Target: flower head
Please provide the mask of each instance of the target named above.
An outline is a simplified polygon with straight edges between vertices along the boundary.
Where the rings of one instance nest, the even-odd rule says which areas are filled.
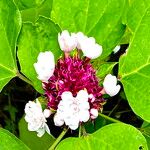
[[[25,119],[28,124],[28,130],[31,131],[35,131],[39,134],[36,135],[40,137],[45,133],[45,131],[50,134],[50,131],[46,123],[47,122],[43,113],[42,110],[40,102],[39,103],[38,99],[36,99],[36,103],[32,101],[30,101],[26,104],[25,109]]]
[[[47,98],[47,108],[55,110],[54,121],[55,125],[58,126],[66,125],[70,127],[70,129],[74,130],[78,128],[79,124],[95,119],[98,117],[98,111],[102,109],[105,101],[103,97],[104,92],[101,92],[105,90],[111,96],[115,95],[120,89],[120,85],[116,85],[117,83],[117,79],[109,75],[104,82],[104,88],[99,85],[99,80],[96,76],[96,72],[89,60],[96,58],[100,56],[102,52],[102,47],[98,44],[96,42],[94,38],[85,36],[82,32],[74,33],[70,35],[68,31],[64,31],[58,35],[58,40],[60,47],[65,53],[64,57],[62,57],[57,61],[56,65],[52,62],[53,67],[49,67],[51,64],[43,62],[44,66],[44,71],[48,67],[50,72],[50,68],[54,68],[52,73],[48,75],[39,75],[39,74],[38,67],[34,64],[39,79],[42,79],[43,84],[43,88],[45,91],[45,95]],[[47,118],[52,113],[48,111],[50,110],[45,110],[43,113],[41,109],[42,115]],[[72,57],[69,52],[75,48],[76,52]],[[80,51],[83,51],[84,59],[81,55]],[[41,129],[40,124],[36,130]],[[38,56],[38,62],[40,59]],[[42,66],[41,68],[39,70],[42,70]]]
[[[111,75],[112,74],[108,74],[105,78],[103,83],[104,89],[107,94],[111,96],[115,96],[120,90],[121,86],[119,85],[117,85],[117,78],[116,77]]]
[[[54,71],[55,65],[54,58],[54,54],[53,56],[52,52],[48,51],[44,52],[40,52],[40,54],[38,56],[37,61],[38,59],[37,63],[34,63],[34,67],[38,75],[38,79],[42,80],[43,82],[47,82],[48,80],[52,75]]]

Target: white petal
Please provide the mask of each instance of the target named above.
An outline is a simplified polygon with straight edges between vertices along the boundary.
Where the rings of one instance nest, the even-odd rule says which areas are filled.
[[[50,134],[50,130],[47,124],[45,122],[45,131],[49,134]]]
[[[79,106],[78,106],[80,110],[88,110],[90,107],[89,102],[83,102],[79,103]]]
[[[120,90],[121,86],[119,85],[118,85],[111,90],[108,90],[110,91],[106,94],[109,94],[111,97],[117,95]]]
[[[54,119],[54,124],[57,126],[62,126],[64,123],[64,121],[59,115],[55,114]]]
[[[45,131],[45,129],[43,128],[39,128],[41,129],[37,130],[38,135],[37,133],[38,138],[39,137],[42,137],[44,135]]]
[[[74,48],[75,50],[76,44],[76,40],[74,36],[70,36],[69,32],[66,30],[65,30],[60,34],[59,32],[58,36],[58,40],[61,50],[66,51],[64,52],[69,52],[73,50]]]
[[[91,118],[92,119],[94,119],[98,117],[98,110],[93,108],[90,110]]]
[[[80,45],[81,45],[81,48],[83,52],[84,56],[85,56],[91,59],[94,59],[100,56],[102,52],[102,46],[96,43],[95,44],[95,39],[92,37],[84,39]]]
[[[118,52],[120,50],[120,46],[116,46],[113,51],[114,53],[114,54]]]
[[[72,130],[76,130],[78,128],[79,124],[74,124],[76,125],[69,125],[69,128]]]
[[[105,92],[111,96],[112,96],[116,95],[119,91],[121,87],[119,86],[121,85],[117,85],[117,78],[116,77],[111,75],[112,74],[108,74],[105,78],[103,84],[105,91]]]
[[[84,121],[82,122],[87,122],[89,120],[90,116],[89,111],[81,111],[79,113],[79,117],[81,122]]]
[[[46,118],[50,117],[51,113],[52,113],[49,109],[45,109],[43,113],[45,117]]]
[[[71,92],[67,91],[63,92],[61,96],[62,100],[67,102],[71,101],[72,102],[74,98]]]
[[[76,100],[77,99],[80,101],[88,101],[88,94],[86,90],[80,90],[77,94]]]

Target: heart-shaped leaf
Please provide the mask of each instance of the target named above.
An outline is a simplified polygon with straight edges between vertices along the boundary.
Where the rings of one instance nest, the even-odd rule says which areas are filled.
[[[136,26],[135,32],[133,32],[133,37],[130,43],[130,45],[127,51],[121,58],[119,62],[119,75],[123,84],[124,90],[130,105],[134,112],[145,120],[149,122],[150,122],[150,41],[149,43],[150,35],[150,27],[149,29],[150,23],[150,0],[148,0],[149,4],[144,1],[139,1],[133,0],[135,1],[131,4],[137,8],[133,10],[128,12],[132,17],[128,20],[130,24],[135,24],[131,26]],[[145,8],[142,12],[140,7],[141,5]],[[131,15],[137,13],[141,15],[135,15]],[[136,22],[131,22],[132,20],[136,20]],[[133,8],[132,6],[131,9]]]
[[[63,150],[70,149],[70,150],[75,148],[77,150],[91,149],[92,150],[140,150],[141,146],[144,150],[148,150],[146,142],[146,140],[142,134],[136,129],[132,126],[121,123],[112,123],[114,124],[107,125],[103,127],[94,133],[80,138],[68,138],[64,140],[60,143],[56,149],[57,150]]]

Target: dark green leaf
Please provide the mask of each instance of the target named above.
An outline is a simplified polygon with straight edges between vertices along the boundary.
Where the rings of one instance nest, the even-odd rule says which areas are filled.
[[[35,132],[28,131],[27,127],[27,123],[25,122],[24,117],[20,120],[19,124],[19,128],[20,138],[31,150],[48,150],[48,148],[52,145],[55,140],[56,139],[52,136],[46,133],[41,137],[37,137],[37,133]]]

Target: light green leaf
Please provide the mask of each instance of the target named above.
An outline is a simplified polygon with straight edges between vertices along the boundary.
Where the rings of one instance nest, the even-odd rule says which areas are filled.
[[[145,137],[147,141],[148,148],[150,149],[150,123],[144,121],[144,124],[143,122],[142,126],[140,130],[142,131],[142,133]]]
[[[129,7],[127,7],[126,12],[123,19],[124,19],[124,23],[127,24],[128,27],[131,33],[134,33],[138,25],[143,17],[147,12],[147,10],[149,7],[150,1],[148,0],[127,0],[129,1],[128,4]]]
[[[52,145],[55,140],[55,138],[53,136],[46,133],[41,137],[37,137],[37,133],[35,132],[28,131],[27,127],[27,123],[25,122],[24,117],[20,120],[19,125],[19,130],[20,136],[19,136],[22,141],[32,150],[48,150],[48,148]]]
[[[45,2],[39,7],[38,8],[36,7],[28,9],[22,10],[21,13],[22,18],[23,22],[29,21],[34,23],[39,17],[39,15],[41,15],[49,18],[50,16],[52,4],[52,0],[45,0]]]
[[[150,27],[149,29],[150,24],[150,4],[148,8],[144,0],[143,3],[138,3],[140,5],[145,5],[145,10],[146,11],[141,11],[141,9],[137,9],[133,12],[129,13],[131,17],[133,13],[139,13],[138,17],[134,18],[130,17],[133,19],[138,21],[136,25],[136,29],[133,35],[133,37],[130,43],[130,45],[126,53],[120,58],[119,65],[119,75],[123,84],[124,89],[128,100],[131,107],[135,113],[145,120],[149,122],[150,122],[150,70],[150,41],[149,43],[150,37]],[[134,1],[136,7],[137,1]],[[150,0],[149,1],[149,5],[150,1]]]
[[[117,63],[118,62],[107,62],[102,64],[98,64],[96,60],[93,64],[93,65],[96,70],[97,77],[101,78],[99,79],[104,79],[106,75],[111,73],[113,68]]]
[[[113,48],[118,44],[125,30],[125,26],[121,23],[122,17],[123,12],[126,5],[126,0],[81,0],[75,1],[65,0],[53,0],[53,5],[51,14],[52,20],[53,20],[57,23],[58,23],[62,30],[68,30],[71,32],[77,32],[81,31],[85,33],[86,35],[95,37],[97,42],[102,45],[104,50],[102,55],[101,58],[107,56],[111,53]]]
[[[34,63],[38,61],[37,60],[38,55],[41,51],[45,51],[49,50],[52,51],[55,57],[55,61],[60,56],[61,52],[61,50],[59,50],[59,46],[57,40],[58,32],[60,32],[60,28],[49,19],[48,19],[44,17],[40,17],[34,26],[32,23],[24,23],[22,29],[19,39],[18,46],[18,55],[21,67],[21,72],[28,78],[33,82],[35,88],[40,92],[42,92],[42,88],[41,81],[40,82],[37,78],[37,75],[33,66]]]
[[[143,150],[148,150],[146,142],[146,140],[143,136],[137,129],[132,126],[121,123],[114,123],[116,124],[111,124],[103,127],[94,133],[80,138],[68,138],[64,140],[60,143],[56,149],[57,150],[66,150],[66,149],[70,150],[75,148],[77,150],[85,150],[83,149],[92,150],[139,150],[139,147],[143,147],[145,149]]]
[[[3,150],[31,150],[23,143],[12,134],[8,131],[4,129],[0,128],[0,149]]]
[[[21,26],[21,18],[20,13],[13,2],[11,1],[13,0],[0,0],[0,91],[9,81],[9,80],[16,76],[17,71],[16,58],[16,42]]]
[[[41,5],[45,0],[14,0],[17,5],[18,6],[20,10],[31,8],[37,7]]]

